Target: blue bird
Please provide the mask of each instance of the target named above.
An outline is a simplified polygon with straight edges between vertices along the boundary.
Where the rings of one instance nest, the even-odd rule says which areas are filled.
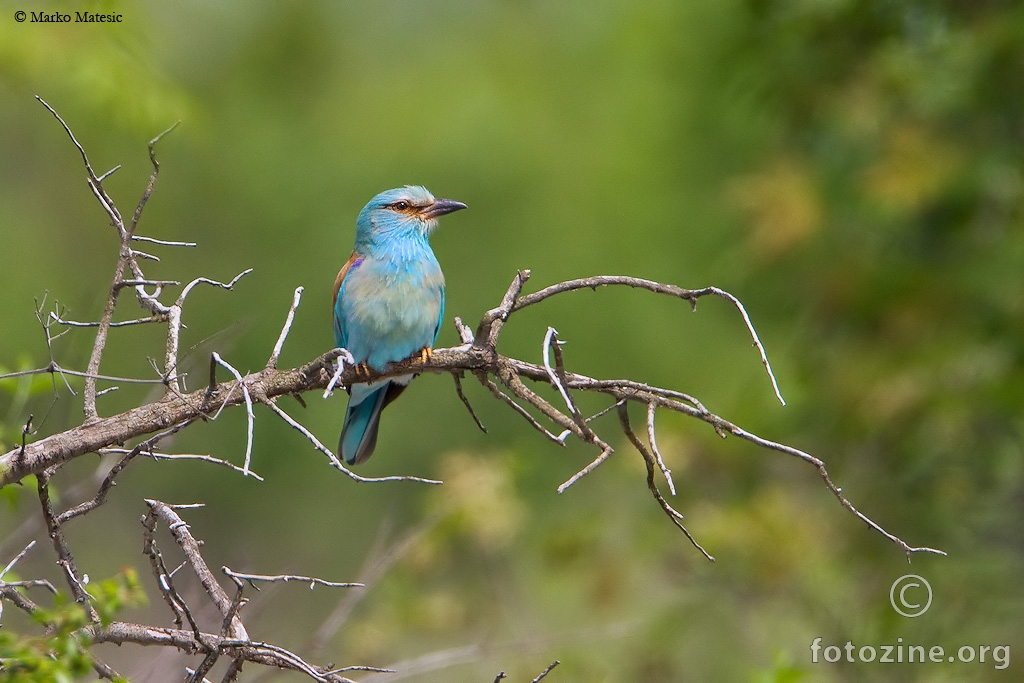
[[[350,351],[355,362],[381,372],[387,364],[417,355],[427,358],[438,336],[444,311],[445,289],[444,276],[428,241],[429,236],[437,226],[439,216],[467,208],[462,202],[436,198],[422,186],[408,186],[379,193],[360,212],[357,219],[354,252],[336,276],[333,311],[336,344]],[[348,388],[350,396],[337,453],[349,464],[360,464],[370,457],[376,445],[380,414],[405,388],[415,375],[411,374],[374,382],[356,384]]]

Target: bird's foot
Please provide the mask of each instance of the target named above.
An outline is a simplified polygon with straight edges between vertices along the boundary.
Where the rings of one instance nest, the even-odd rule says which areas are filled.
[[[365,361],[359,363],[354,366],[357,376],[361,375],[367,377],[372,373],[367,363]]]
[[[420,359],[422,363],[426,363],[432,358],[433,354],[431,347],[424,347],[420,352]]]

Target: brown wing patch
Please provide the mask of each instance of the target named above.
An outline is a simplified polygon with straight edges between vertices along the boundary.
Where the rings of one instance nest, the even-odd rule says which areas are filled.
[[[337,300],[340,290],[345,278],[349,272],[351,268],[357,265],[363,260],[356,252],[353,252],[349,259],[342,267],[338,273],[334,287],[334,292],[332,302],[332,308],[337,305]]]

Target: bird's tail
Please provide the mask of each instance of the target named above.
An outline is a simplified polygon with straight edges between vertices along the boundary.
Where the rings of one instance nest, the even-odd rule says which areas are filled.
[[[353,387],[339,441],[338,454],[348,465],[358,465],[369,459],[375,448],[378,432],[380,415],[384,408],[405,389],[405,385],[390,381],[366,385],[357,383]]]

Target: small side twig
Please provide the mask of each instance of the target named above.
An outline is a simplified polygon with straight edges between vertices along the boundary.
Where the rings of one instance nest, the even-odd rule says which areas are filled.
[[[452,375],[455,385],[457,395],[470,414],[478,428],[484,433],[488,433],[487,427],[483,424],[470,403],[463,390],[461,379],[464,373],[458,372],[453,372]]]
[[[225,467],[239,473],[252,478],[263,483],[264,478],[251,469],[247,472],[242,468],[229,461],[206,454],[176,453],[166,453],[148,450],[139,452],[139,455],[156,461],[171,460],[188,460],[205,462]],[[114,448],[99,449],[101,454],[128,454],[132,449]]]
[[[533,679],[531,683],[539,683],[543,679],[557,666],[561,663],[559,660],[556,660],[551,664],[535,678]]]
[[[165,523],[188,560],[189,564],[199,580],[207,594],[223,615],[230,615],[232,600],[216,580],[199,551],[199,545],[186,524],[171,505],[147,498],[146,503],[154,515]],[[232,621],[231,635],[235,638],[248,639],[245,628],[237,615]]]
[[[146,452],[152,457],[154,446],[163,439],[173,435],[190,424],[190,420],[155,435],[130,449],[103,449],[109,452],[118,452],[123,455],[122,459],[111,468],[101,483],[94,497],[60,514],[57,519],[58,524],[63,524],[76,517],[83,515],[104,504],[110,489],[116,485],[116,478],[133,459],[141,453]]]
[[[272,401],[267,401],[266,405],[283,420],[306,437],[311,442],[315,449],[327,456],[332,466],[356,481],[367,483],[372,482],[409,481],[437,485],[441,485],[443,481],[406,475],[379,477],[363,477],[350,470],[339,460],[332,450],[324,446],[315,435],[289,415]]]
[[[196,247],[198,243],[192,242],[164,240],[143,236],[133,234],[130,238],[134,241],[140,241],[165,246],[192,247]]]
[[[247,477],[250,473],[249,469],[251,458],[253,441],[254,423],[255,415],[253,409],[252,399],[245,381],[240,373],[231,365],[222,359],[217,352],[213,352],[212,357],[214,361],[227,369],[235,378],[242,390],[244,396],[247,416],[247,437],[243,468],[243,472]]]
[[[37,541],[33,540],[6,565],[0,572],[0,581],[3,581],[4,576],[13,569],[13,568],[35,545]]]
[[[235,572],[226,566],[220,567],[224,574],[236,581],[244,581],[258,589],[255,582],[266,582],[270,583],[295,581],[308,584],[311,590],[317,585],[339,588],[364,587],[364,583],[354,582],[333,582],[314,577],[287,574],[281,575],[264,575]]]
[[[52,504],[49,493],[49,480],[52,474],[49,470],[37,474],[37,489],[43,515],[51,541],[58,558],[58,564],[63,569],[74,600],[83,607],[89,620],[94,623],[99,623],[99,617],[92,603],[92,597],[85,588],[85,583],[77,568],[75,561]]]
[[[290,331],[296,310],[299,305],[304,288],[300,286],[294,290],[292,303],[288,313],[283,327],[275,345],[271,356],[267,363],[266,367],[271,368],[276,368],[278,360],[282,351],[283,345]]]
[[[679,528],[695,547],[699,551],[710,561],[714,563],[714,558],[699,544],[682,523],[683,515],[673,508],[662,495],[655,482],[655,458],[647,449],[631,427],[626,404],[621,402],[618,409],[621,426],[627,437],[644,459],[647,469],[647,485],[652,495],[675,525]]]
[[[337,348],[332,351],[336,354],[335,359],[337,363],[335,371],[327,385],[323,394],[323,398],[328,398],[334,389],[339,383],[346,367],[350,367],[355,365],[355,361],[353,356],[347,349],[341,348]]]
[[[666,465],[660,452],[657,446],[654,420],[656,409],[656,405],[652,403],[647,405],[647,419],[648,439],[651,450],[662,473],[665,478],[671,494],[673,497],[677,494],[671,472]]]

